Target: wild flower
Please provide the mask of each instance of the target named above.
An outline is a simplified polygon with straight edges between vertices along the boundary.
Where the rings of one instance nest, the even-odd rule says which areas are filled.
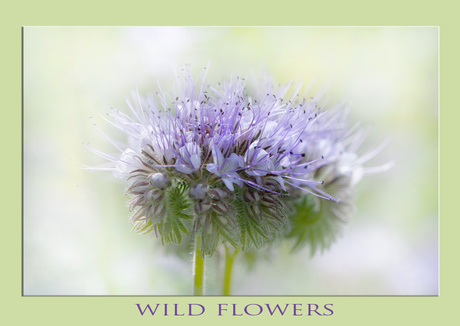
[[[180,244],[186,237],[199,238],[201,255],[211,256],[221,242],[246,251],[252,247],[258,248],[277,238],[293,241],[294,249],[309,244],[313,253],[318,249],[327,248],[335,239],[353,207],[353,187],[365,174],[381,171],[389,166],[367,169],[362,164],[379,152],[380,147],[359,157],[356,153],[364,137],[361,129],[348,127],[346,110],[339,108],[327,111],[320,107],[319,102],[312,97],[302,99],[297,90],[287,87],[276,89],[270,84],[258,95],[249,92],[244,78],[235,77],[216,85],[206,85],[206,68],[195,81],[187,70],[178,81],[175,93],[171,96],[160,88],[155,96],[145,98],[136,93],[128,103],[130,115],[112,108],[107,121],[126,135],[129,143],[122,145],[106,137],[120,153],[113,155],[106,154],[90,147],[95,152],[112,163],[109,169],[115,176],[128,182],[126,193],[130,198],[127,204],[132,213],[133,230],[142,233],[154,232],[163,242]]]

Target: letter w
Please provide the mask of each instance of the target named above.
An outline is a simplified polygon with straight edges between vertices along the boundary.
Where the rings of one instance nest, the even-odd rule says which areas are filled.
[[[144,314],[147,310],[147,308],[150,312],[152,316],[154,315],[159,305],[160,304],[157,304],[154,311],[153,312],[149,304],[148,303],[146,307],[143,311],[141,308],[139,304],[135,304],[137,305],[141,315],[143,316]]]
[[[286,304],[285,308],[286,309],[282,310],[281,309],[278,304],[277,304],[273,310],[273,312],[270,308],[270,306],[271,305],[267,304],[266,305],[269,311],[270,315],[273,315],[276,310],[278,310],[279,311],[281,315],[285,315],[284,314],[289,304]]]

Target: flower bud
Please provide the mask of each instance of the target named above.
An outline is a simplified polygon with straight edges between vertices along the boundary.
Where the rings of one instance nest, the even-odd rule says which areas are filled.
[[[205,199],[203,200],[199,200],[195,205],[194,209],[197,214],[200,215],[208,211],[209,211],[212,206],[211,202],[209,199]]]
[[[150,189],[150,186],[148,182],[143,180],[139,180],[135,182],[134,182],[128,190],[130,193],[135,194],[142,194]]]
[[[253,202],[259,201],[260,199],[260,194],[259,196],[258,192],[247,191],[244,195],[243,199],[248,202],[248,201]]]
[[[205,184],[199,184],[192,187],[189,192],[189,196],[192,198],[198,199],[202,199],[206,198],[208,191],[207,185]]]
[[[162,198],[163,193],[162,191],[158,189],[153,189],[155,190],[150,190],[150,191],[146,193],[145,197],[146,197],[147,202],[149,202],[157,200],[161,200]]]
[[[151,183],[152,187],[160,189],[164,189],[170,186],[171,184],[170,180],[163,174],[161,173],[157,173],[155,174],[151,174],[149,177],[150,185]]]
[[[218,188],[211,190],[210,193],[216,201],[217,200],[221,200],[227,197],[228,196],[228,192],[226,190]]]

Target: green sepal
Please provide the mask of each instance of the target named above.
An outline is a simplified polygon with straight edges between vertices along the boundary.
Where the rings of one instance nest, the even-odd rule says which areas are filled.
[[[282,233],[286,219],[286,215],[283,203],[275,194],[264,192],[259,192],[260,200],[256,201],[249,201],[244,199],[244,190],[239,189],[236,193],[236,197],[234,204],[237,214],[238,225],[241,233],[241,244],[243,251],[247,251],[253,246],[260,249],[265,244],[273,240],[276,234]]]
[[[182,223],[181,219],[188,220],[193,218],[190,211],[191,204],[186,192],[188,188],[184,182],[180,182],[175,185],[166,189],[165,191],[164,204],[166,212],[157,225],[158,231],[163,243],[171,243],[180,244],[182,241],[182,233],[187,234],[189,233],[187,227]]]

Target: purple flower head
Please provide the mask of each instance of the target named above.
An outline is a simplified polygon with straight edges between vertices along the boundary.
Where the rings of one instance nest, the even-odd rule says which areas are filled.
[[[190,76],[185,76],[182,80],[176,96],[170,96],[163,91],[157,92],[158,102],[151,97],[143,99],[135,93],[133,104],[128,102],[132,115],[127,115],[112,108],[111,116],[116,120],[113,124],[128,136],[130,144],[122,148],[116,146],[121,153],[113,169],[114,174],[119,178],[128,177],[132,171],[145,169],[188,180],[205,177],[206,174],[212,174],[221,179],[229,190],[234,191],[234,185],[241,187],[246,186],[261,190],[274,191],[263,187],[259,177],[270,177],[277,181],[280,187],[285,190],[284,180],[292,176],[295,170],[310,163],[301,163],[302,157],[298,149],[299,145],[307,142],[318,116],[315,109],[315,103],[312,99],[298,103],[295,96],[284,101],[282,92],[277,95],[267,93],[259,99],[253,99],[247,96],[245,80],[237,78],[224,83],[218,87],[204,87],[204,71],[200,83],[195,83]],[[299,176],[295,173],[297,179],[305,176]]]
[[[107,138],[120,153],[116,155],[109,155],[92,148],[97,154],[112,162],[110,169],[117,178],[125,179],[130,184],[127,193],[134,197],[127,203],[134,212],[132,219],[136,230],[141,232],[153,230],[166,242],[180,243],[183,234],[192,234],[203,231],[202,250],[211,255],[221,237],[236,247],[260,244],[274,238],[275,233],[282,232],[286,217],[282,196],[289,194],[293,198],[308,195],[338,203],[342,198],[333,195],[325,185],[343,177],[348,179],[347,187],[357,182],[365,173],[378,172],[376,168],[367,170],[361,165],[378,152],[379,148],[358,158],[356,151],[362,140],[362,132],[347,129],[346,115],[339,110],[331,114],[318,107],[318,102],[312,97],[300,101],[297,91],[290,95],[288,86],[275,91],[271,85],[254,95],[248,95],[245,79],[237,77],[214,86],[205,86],[206,68],[195,82],[186,70],[173,96],[160,89],[155,96],[144,98],[135,93],[132,102],[128,101],[129,115],[112,108],[110,115],[113,119],[110,123],[126,134],[129,143],[124,145]]]

